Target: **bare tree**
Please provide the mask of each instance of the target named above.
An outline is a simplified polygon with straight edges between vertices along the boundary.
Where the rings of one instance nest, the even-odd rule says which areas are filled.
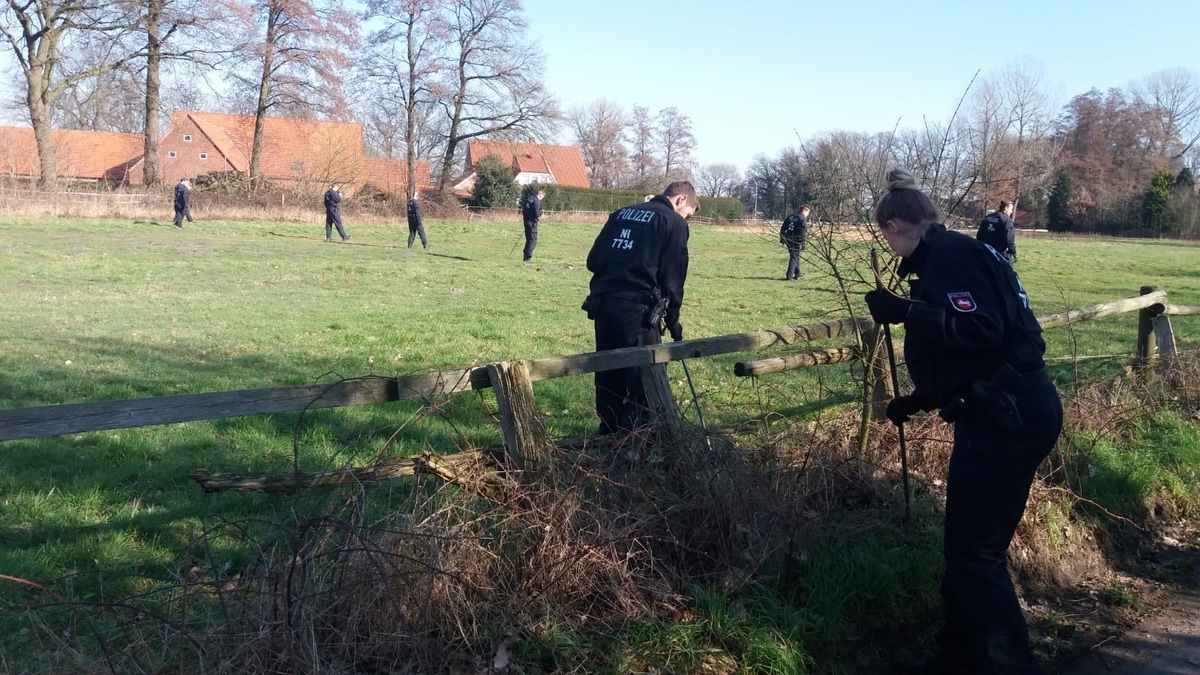
[[[618,104],[606,99],[599,99],[586,106],[579,106],[570,111],[567,117],[575,135],[576,143],[580,146],[593,186],[608,189],[623,186],[629,167],[628,152],[624,144],[624,134],[626,123],[624,112]]]
[[[147,185],[157,185],[160,181],[158,162],[160,131],[160,123],[159,114],[161,102],[161,67],[164,38],[162,28],[162,24],[166,8],[167,0],[145,0],[144,30],[146,35],[146,71],[144,105],[143,182]]]
[[[244,83],[253,86],[256,91],[253,109],[255,120],[248,176],[255,182],[260,178],[263,147],[263,131],[267,115],[272,109],[297,117],[312,117],[314,113],[335,116],[345,109],[341,75],[350,65],[349,51],[358,46],[357,19],[340,4],[340,0],[250,0],[247,27],[254,32],[243,48],[254,71],[254,76],[238,78]]]
[[[716,198],[727,197],[733,197],[740,188],[742,183],[742,177],[736,166],[726,163],[715,163],[700,167],[695,174],[696,189],[703,195]]]
[[[8,0],[8,8],[0,19],[0,29],[12,50],[25,81],[25,98],[39,156],[40,174],[39,185],[51,190],[57,186],[57,157],[53,139],[51,112],[55,99],[67,89],[90,78],[123,66],[138,57],[137,53],[121,53],[119,47],[123,38],[136,28],[136,17],[128,7],[99,0]],[[71,72],[63,70],[62,52],[70,49],[71,40],[93,40],[96,59],[81,69]]]
[[[661,144],[663,175],[667,181],[690,179],[692,162],[691,153],[697,144],[692,129],[692,123],[690,118],[672,106],[659,111],[657,118],[657,132]]]
[[[1015,199],[1014,170],[1014,143],[1010,142],[1009,131],[1012,122],[1011,111],[1005,100],[1002,86],[997,76],[989,76],[979,81],[969,95],[967,114],[960,122],[970,140],[969,152],[976,184],[976,192],[984,205],[1002,198]]]
[[[435,90],[448,124],[445,151],[437,183],[440,194],[448,190],[459,144],[471,138],[493,136],[516,138],[549,135],[560,118],[557,101],[546,91],[543,79],[545,61],[539,50],[531,44],[525,33],[527,27],[519,0],[456,0],[449,23],[450,63],[440,87]]]
[[[657,175],[657,160],[653,151],[657,138],[657,134],[648,108],[644,106],[634,105],[630,119],[629,140],[631,148],[631,160],[636,187],[647,189],[660,187]]]
[[[1045,70],[1041,63],[1028,58],[1012,61],[1002,70],[999,81],[1010,122],[1010,134],[1015,135],[1013,193],[1017,200],[1032,196],[1040,205],[1047,196],[1055,177],[1054,155],[1058,146],[1048,141],[1052,123],[1052,106],[1045,82]]]
[[[1147,77],[1133,89],[1135,96],[1147,106],[1157,122],[1161,137],[1168,145],[1165,150],[1172,160],[1182,159],[1200,139],[1200,76],[1184,67],[1156,72]]]
[[[128,65],[80,82],[64,91],[55,99],[51,112],[51,120],[54,128],[80,129],[126,133],[138,133],[142,130],[141,126],[144,97],[135,71]],[[91,50],[75,48],[71,54],[64,54],[63,61],[69,63],[94,62]]]
[[[232,0],[221,0],[211,3],[192,0],[137,0],[141,10],[140,31],[144,40],[145,67],[143,111],[143,182],[147,185],[157,185],[160,181],[158,162],[162,122],[160,116],[162,108],[162,73],[164,61],[178,60],[200,62],[221,52],[228,53],[229,49],[221,50],[217,45],[236,14]],[[175,41],[181,39],[185,30],[204,37],[193,46],[180,45],[176,48]]]
[[[756,215],[761,213],[769,217],[776,217],[782,215],[782,175],[777,161],[760,153],[753,159],[746,172],[744,187],[746,191],[741,198],[743,202]]]
[[[433,101],[432,87],[436,78],[449,65],[443,53],[451,32],[445,16],[446,3],[441,0],[374,0],[369,4],[367,17],[381,19],[385,24],[370,36],[370,49],[366,71],[377,82],[385,104],[390,104],[403,122],[403,142],[407,167],[407,196],[411,199],[417,192],[416,162],[423,155],[420,143],[421,132]]]

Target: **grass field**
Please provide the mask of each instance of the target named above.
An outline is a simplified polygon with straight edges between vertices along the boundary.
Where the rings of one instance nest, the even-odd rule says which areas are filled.
[[[543,223],[534,262],[520,262],[520,223],[430,222],[431,251],[405,250],[406,228],[347,224],[352,243],[326,245],[319,225],[199,222],[179,231],[168,222],[6,218],[0,283],[0,311],[6,344],[0,356],[0,408],[315,383],[343,377],[421,373],[439,368],[591,351],[591,326],[579,308],[589,281],[583,262],[598,225]],[[120,597],[145,590],[187,563],[197,532],[213,520],[253,516],[264,522],[286,521],[304,512],[306,498],[203,493],[185,477],[190,470],[267,471],[326,468],[371,461],[381,444],[420,409],[417,403],[315,411],[306,415],[276,415],[91,433],[0,443],[0,572],[46,585],[69,599]],[[827,275],[806,260],[801,282],[783,282],[786,256],[773,235],[694,228],[683,322],[686,338],[725,334],[839,318],[845,313]],[[1164,288],[1174,304],[1200,305],[1200,248],[1180,242],[1045,238],[1021,239],[1019,271],[1039,315],[1135,295],[1143,284]],[[692,361],[690,366],[710,421],[729,426],[770,413],[817,415],[822,405],[854,400],[855,366],[837,366],[739,381],[730,367],[745,354]],[[497,443],[501,434],[486,412],[495,408],[490,392],[463,396],[401,431],[395,453]],[[537,383],[538,402],[552,433],[576,438],[593,430],[591,378],[577,377]],[[1136,315],[1128,315],[1047,333],[1048,358],[1133,352]],[[1200,345],[1200,319],[1174,320],[1181,350]],[[209,552],[236,565],[254,553],[232,546]],[[1062,359],[1053,367],[1061,384],[1073,379],[1075,366]],[[1122,360],[1084,362],[1089,373],[1116,369]],[[670,370],[678,398],[690,400],[677,365]],[[13,587],[0,586],[2,605]]]

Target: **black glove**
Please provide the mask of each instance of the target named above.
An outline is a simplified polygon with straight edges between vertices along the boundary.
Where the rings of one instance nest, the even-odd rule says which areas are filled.
[[[668,325],[668,330],[673,341],[681,341],[683,338],[682,325],[677,321]]]
[[[889,402],[886,409],[886,417],[896,425],[899,426],[908,421],[910,416],[920,411],[930,409],[923,397],[916,394],[897,396]]]
[[[897,296],[883,289],[877,289],[866,293],[864,297],[868,306],[871,317],[879,324],[894,324],[903,323],[914,301]]]

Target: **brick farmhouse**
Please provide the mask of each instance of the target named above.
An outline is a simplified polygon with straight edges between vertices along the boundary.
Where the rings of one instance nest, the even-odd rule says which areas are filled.
[[[267,181],[288,189],[318,192],[337,182],[348,195],[368,187],[383,194],[404,195],[407,191],[407,162],[364,155],[362,124],[354,123],[267,117],[265,121],[260,172]],[[252,116],[177,110],[172,116],[170,128],[160,141],[159,166],[161,181],[167,184],[212,173],[231,172],[246,174],[249,170],[254,124]],[[144,172],[142,135],[76,130],[54,130],[60,178],[141,186]],[[32,128],[0,126],[0,176],[34,178],[40,173]],[[417,189],[429,188],[429,161],[423,160],[416,163]]]
[[[303,192],[319,192],[337,182],[349,196],[365,189],[391,195],[404,195],[407,191],[407,169],[405,161],[364,155],[363,130],[361,123],[267,117],[264,124],[261,175],[272,184]],[[160,140],[159,172],[162,182],[170,185],[181,179],[228,172],[245,174],[249,172],[254,126],[253,116],[193,111],[175,111],[169,130]],[[144,172],[142,135],[78,130],[54,130],[59,176],[68,180],[142,185]],[[468,195],[474,183],[473,165],[487,154],[497,154],[512,165],[514,180],[522,185],[534,182],[581,187],[590,186],[580,147],[472,139],[468,143],[464,174],[451,186],[454,194]],[[0,127],[0,176],[19,178],[38,177],[39,167],[32,129],[24,127]],[[419,160],[415,168],[418,191],[431,187],[429,161]]]

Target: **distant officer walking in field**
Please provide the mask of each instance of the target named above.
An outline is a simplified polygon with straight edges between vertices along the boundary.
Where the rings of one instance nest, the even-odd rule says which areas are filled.
[[[662,194],[646,202],[619,209],[610,215],[588,254],[587,269],[593,273],[589,295],[583,307],[594,324],[597,351],[660,343],[663,322],[674,341],[684,339],[679,319],[688,267],[688,220],[698,209],[698,197],[691,182],[672,182]],[[640,368],[635,367],[595,373],[596,402],[601,434],[638,429],[651,423]]]
[[[324,196],[324,205],[326,214],[325,233],[327,242],[332,242],[332,228],[335,227],[343,242],[351,238],[344,230],[340,214],[340,205],[342,198],[338,184],[333,184]]]
[[[1019,278],[1000,251],[945,228],[937,208],[907,171],[896,169],[888,174],[888,190],[875,208],[875,220],[889,246],[903,258],[897,273],[919,277],[910,282],[911,300],[882,289],[865,294],[871,316],[877,323],[905,325],[904,353],[915,391],[890,401],[886,416],[899,426],[918,411],[940,409],[940,416],[956,425],[946,485],[943,595],[944,623],[938,635],[939,651],[931,661],[905,664],[905,672],[932,675],[960,673],[1035,674],[1043,672],[1031,653],[1027,628],[1007,566],[1007,550],[1023,512],[1037,468],[1056,443],[1063,423],[1062,405],[1044,364],[1041,330]]]
[[[174,189],[174,225],[179,228],[183,228],[183,219],[186,218],[189,223],[194,222],[190,211],[190,182],[186,179],[181,179]]]
[[[409,230],[409,234],[407,243],[407,247],[411,249],[418,234],[424,249],[430,249],[427,239],[423,223],[421,208],[418,200],[418,196],[415,194],[407,203],[407,215]]]
[[[789,260],[785,276],[785,280],[797,280],[805,275],[799,270],[800,252],[804,249],[808,226],[807,218],[811,208],[806,204],[802,204],[797,213],[788,216],[783,222],[780,231],[780,242],[788,250]]]
[[[542,214],[542,205],[541,201],[545,196],[545,191],[539,191],[535,194],[531,194],[523,201],[522,212],[525,238],[526,242],[523,253],[523,261],[531,261],[537,242],[539,221]]]
[[[996,210],[988,214],[981,222],[976,237],[979,240],[991,246],[1006,257],[1012,264],[1018,260],[1015,245],[1015,224],[1011,217],[1013,212],[1013,205],[1007,201],[1000,201]]]

